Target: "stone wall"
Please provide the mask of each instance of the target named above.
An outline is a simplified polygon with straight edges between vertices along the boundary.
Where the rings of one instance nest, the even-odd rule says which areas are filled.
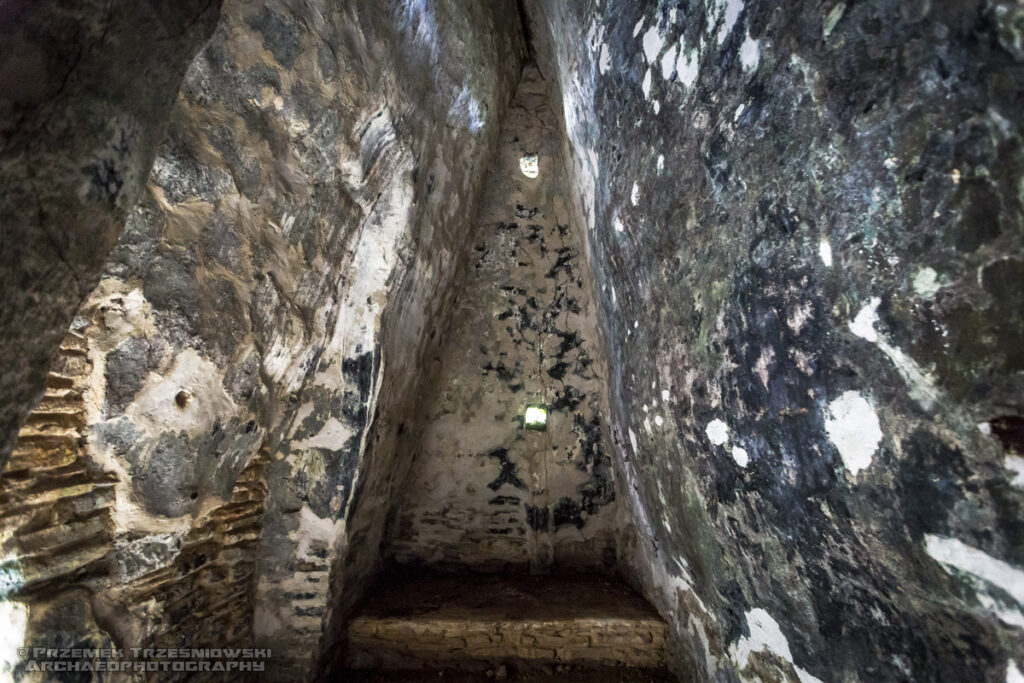
[[[359,595],[360,581],[377,567],[377,545],[357,557],[360,571],[334,571],[348,540],[347,519],[374,432],[385,432],[420,378],[416,370],[439,343],[431,329],[445,314],[450,284],[461,268],[460,243],[505,106],[519,73],[522,48],[515,4],[226,2],[212,37],[187,70],[143,196],[130,215],[98,285],[78,314],[88,366],[83,369],[76,447],[105,486],[102,538],[85,546],[102,556],[102,573],[61,604],[86,616],[54,631],[69,639],[89,633],[123,646],[254,643],[273,649],[272,680],[304,679],[319,656],[322,631],[341,595]],[[384,503],[370,498],[363,523],[383,528]],[[378,469],[385,485],[401,462],[387,461]],[[27,641],[50,636],[32,620]],[[27,541],[14,539],[10,554],[24,554]],[[4,597],[29,596],[5,586]]]
[[[96,468],[89,458],[85,444],[86,411],[83,396],[91,366],[81,329],[69,332],[60,345],[47,378],[44,397],[20,431],[7,467],[0,480],[0,626],[12,647],[67,647],[79,641],[83,647],[110,647],[109,636],[97,626],[90,599],[92,588],[110,581],[113,571],[109,556],[114,534],[111,512],[115,496],[113,475]],[[26,662],[5,648],[0,661],[0,676],[12,681],[24,674]]]
[[[178,647],[192,643],[218,643],[222,647],[251,645],[256,561],[266,487],[261,473],[267,460],[265,452],[251,460],[235,482],[229,501],[201,513],[184,534],[148,534],[138,525],[126,529],[121,525],[126,503],[117,497],[125,492],[117,473],[101,468],[85,434],[93,368],[89,350],[90,325],[80,318],[64,339],[53,362],[42,403],[29,414],[0,483],[0,541],[2,589],[0,616],[11,638],[28,648]],[[5,650],[0,672],[17,680],[33,677],[26,658],[9,659]]]
[[[88,0],[71,6],[59,0],[8,3],[0,10],[7,48],[0,57],[0,239],[0,287],[4,302],[0,315],[0,471],[5,465],[23,419],[42,398],[50,362],[82,301],[95,287],[104,263],[142,191],[185,70],[216,24],[220,0],[185,0],[171,4],[136,0]]]
[[[732,673],[819,680],[1004,680],[1020,676],[1024,620],[1024,519],[1019,457],[1011,451],[1022,413],[1021,298],[1024,151],[1019,117],[1022,65],[1019,3],[685,1],[677,2],[528,2],[540,61],[560,84],[577,217],[585,224],[610,366],[611,425],[628,504],[641,532],[623,559],[642,575],[647,592],[674,624],[677,663],[705,680]]]
[[[558,111],[552,112],[549,85],[532,64],[526,68],[502,127],[475,223],[464,239],[473,256],[470,268],[453,293],[454,307],[450,325],[442,330],[442,350],[435,359],[437,381],[421,394],[420,416],[408,416],[424,422],[422,441],[409,444],[400,457],[415,460],[408,478],[399,492],[388,555],[398,563],[447,568],[548,571],[614,566],[616,512],[614,484],[602,420],[603,384],[594,342],[597,329],[590,282],[578,236],[570,227]],[[524,430],[524,410],[529,403],[549,408],[546,431]],[[530,179],[520,170],[523,157],[537,156],[539,176]]]

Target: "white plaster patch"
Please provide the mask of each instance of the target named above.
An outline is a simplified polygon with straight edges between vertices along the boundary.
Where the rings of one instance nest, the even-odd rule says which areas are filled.
[[[669,390],[662,390],[661,395],[662,399],[664,402],[668,402],[670,400],[671,396]]]
[[[750,637],[741,637],[730,649],[730,655],[740,671],[746,668],[751,654],[758,653],[766,650],[790,663],[794,663],[788,643],[778,624],[764,609],[754,608],[746,613],[747,626],[750,633]],[[819,679],[794,664],[794,668],[801,683],[823,683]]]
[[[644,78],[641,85],[645,100],[649,98],[652,82],[651,68],[647,68]]]
[[[640,189],[637,182],[634,182],[631,191],[630,199],[633,206],[637,206],[639,202],[640,198]]]
[[[1014,477],[1010,481],[1011,485],[1020,488],[1024,488],[1024,457],[1016,455],[1007,455],[1004,464],[1006,468],[1014,473]]]
[[[656,165],[657,172],[660,176],[664,169],[664,162],[665,158],[664,155],[658,155]]]
[[[661,106],[660,101],[656,100],[655,99],[652,103],[652,107],[655,115],[659,115]]]
[[[758,41],[753,39],[748,33],[740,49],[740,58],[743,70],[748,73],[755,71],[759,63],[760,49]]]
[[[686,53],[684,62],[684,54],[680,54],[676,75],[677,80],[687,87],[691,87],[696,80],[699,74],[699,57]]]
[[[677,57],[678,48],[674,43],[665,53],[661,60],[662,72],[663,77],[666,81],[670,79],[674,70]]]
[[[648,64],[653,63],[663,46],[663,42],[656,26],[652,26],[644,35],[642,39],[644,55]]]
[[[942,288],[938,282],[936,270],[926,267],[919,270],[915,276],[913,282],[913,288],[916,294],[926,299],[931,299]]]
[[[871,404],[856,391],[851,390],[846,392],[830,403],[825,418],[825,428],[831,440],[839,452],[847,469],[854,475],[869,466],[882,438],[882,434],[878,418]]]
[[[151,371],[137,397],[126,412],[138,430],[154,437],[165,431],[183,431],[192,436],[210,431],[218,420],[226,420],[236,413],[236,406],[224,389],[221,370],[213,363],[200,355],[196,350],[189,348],[180,352],[166,378]],[[184,407],[177,405],[176,396],[181,391],[186,391],[190,398]]]
[[[624,232],[624,226],[620,218],[617,215],[613,220],[613,226],[615,231],[619,233]]]
[[[1007,666],[1006,683],[1024,683],[1024,673],[1022,673],[1021,669],[1013,659],[1008,659]]]
[[[715,445],[722,445],[728,442],[729,438],[729,429],[726,423],[717,418],[708,423],[705,430],[707,436],[710,442]]]
[[[850,331],[856,335],[873,343],[878,341],[878,336],[874,326],[878,319],[877,312],[877,308],[880,304],[880,298],[874,297],[863,307],[849,324]]]
[[[599,70],[602,75],[606,74],[611,69],[611,58],[608,45],[605,43],[601,46],[599,58]]]
[[[29,609],[25,603],[3,600],[0,604],[0,675],[5,680],[13,681],[15,669],[19,664],[24,665],[24,657],[19,656],[19,649],[24,646],[27,627]]]
[[[632,34],[634,38],[638,36],[643,27],[646,18],[642,16],[641,18],[634,27]]]
[[[749,462],[749,457],[747,451],[741,447],[735,446],[731,449],[731,454],[736,463],[741,467],[745,468]]]
[[[657,426],[663,426],[664,422],[664,420],[662,416],[658,415],[654,417],[654,421]]]
[[[727,0],[724,10],[723,22],[718,32],[717,41],[720,46],[723,43],[735,24],[743,8],[744,4],[741,0]]]
[[[827,238],[823,238],[819,244],[819,255],[823,263],[827,267],[832,267],[833,263],[833,259],[831,245]]]
[[[992,557],[980,550],[953,538],[927,534],[925,538],[925,548],[927,553],[947,569],[951,568],[999,588],[1011,597],[1017,604],[1011,605],[993,595],[986,585],[976,581],[972,582],[982,605],[1008,624],[1024,627],[1024,571],[1004,561]]]
[[[628,431],[630,442],[634,453],[639,453],[637,438],[635,434],[631,428]]]
[[[938,400],[939,394],[931,378],[906,354],[901,350],[892,346],[876,332],[875,325],[878,321],[877,310],[881,300],[874,296],[858,313],[848,326],[852,333],[873,343],[889,357],[908,386],[910,396],[925,410],[930,410]]]
[[[736,109],[733,116],[733,123],[737,122],[740,117],[745,109],[745,104],[741,102]]]

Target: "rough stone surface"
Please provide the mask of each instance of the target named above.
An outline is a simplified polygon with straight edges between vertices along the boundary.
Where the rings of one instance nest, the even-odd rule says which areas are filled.
[[[21,432],[0,484],[0,614],[26,644],[249,644],[274,647],[272,681],[324,676],[338,666],[351,610],[385,561],[546,568],[607,565],[610,553],[667,620],[666,655],[681,676],[704,680],[1014,681],[1024,674],[1024,315],[1024,147],[1022,137],[1024,10],[1012,0],[795,3],[760,0],[445,2],[229,2],[220,3],[0,3],[8,45],[0,63],[0,284],[7,303],[0,318],[0,464]],[[526,56],[529,38],[541,80],[526,78],[527,107],[510,110],[511,131],[549,106],[540,128],[511,141],[498,134]],[[514,418],[533,396],[553,407],[548,433],[522,433]],[[515,174],[536,153],[537,179]],[[501,179],[484,188],[493,152]]]
[[[561,88],[578,214],[586,226],[610,366],[611,421],[631,509],[641,522],[635,565],[675,629],[680,666],[708,680],[732,668],[749,677],[800,676],[801,680],[1005,680],[1019,675],[1024,609],[1015,588],[1024,577],[1023,493],[994,425],[1022,411],[1020,273],[1024,230],[1021,88],[1018,5],[998,2],[932,3],[624,2],[530,3],[533,34]]]
[[[69,5],[59,0],[39,2],[6,2],[0,10],[6,45],[0,60],[0,287],[4,303],[0,320],[0,467],[6,463],[22,419],[40,401],[50,361],[80,304],[96,285],[100,271],[143,187],[188,63],[213,29],[218,17],[219,0],[186,0],[174,3],[128,0],[110,2],[95,0]]]
[[[472,240],[472,264],[452,295],[455,302],[451,325],[439,333],[443,338],[435,390],[422,392],[423,438],[411,455],[416,458],[396,503],[397,526],[386,552],[397,562],[438,567],[546,571],[615,565],[616,494],[601,415],[603,393],[591,285],[578,235],[571,230],[557,111],[552,112],[549,85],[532,64],[526,68],[501,130],[495,159],[481,196],[479,214],[468,238]],[[525,406],[541,404],[548,408],[545,431],[523,429]],[[539,177],[529,179],[521,170],[521,158],[538,157]]]
[[[341,595],[355,594],[377,565],[377,546],[358,558],[362,570],[331,578],[335,563],[345,545],[348,511],[374,423],[389,426],[421,379],[415,368],[440,344],[429,332],[447,311],[449,286],[465,262],[460,247],[504,108],[518,78],[523,50],[515,4],[407,3],[268,3],[226,2],[210,41],[189,66],[173,109],[159,117],[167,132],[145,187],[103,272],[78,315],[89,364],[80,387],[82,452],[89,466],[104,475],[108,494],[104,539],[85,547],[104,556],[104,576],[88,583],[104,628],[121,644],[259,643],[274,649],[272,680],[305,679],[319,655],[321,633]],[[370,523],[383,522],[383,502],[370,500]],[[31,600],[25,589],[12,591],[13,598]],[[394,461],[380,469],[390,478]]]
[[[618,583],[599,576],[578,574],[556,578],[458,577],[409,576],[396,585],[378,584],[363,611],[348,624],[348,664],[354,668],[406,669],[452,667],[482,671],[508,661],[518,661],[534,666],[538,663],[601,665],[656,669],[665,665],[665,636],[667,625],[640,596]]]

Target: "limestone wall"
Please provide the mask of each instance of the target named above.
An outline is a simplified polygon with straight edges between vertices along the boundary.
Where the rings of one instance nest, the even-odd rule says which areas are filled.
[[[453,292],[454,309],[436,358],[437,381],[421,393],[418,419],[424,422],[422,441],[408,444],[402,457],[415,460],[408,478],[398,493],[389,556],[399,563],[439,567],[541,572],[614,566],[615,552],[616,494],[603,426],[603,376],[594,342],[598,330],[579,238],[571,227],[556,110],[552,112],[549,85],[533,65],[526,68],[501,130],[493,166],[489,170],[474,225],[464,237],[472,258],[467,274]],[[545,431],[524,430],[524,411],[530,404],[549,409]],[[530,156],[538,156],[539,176],[530,179],[521,171],[521,160]]]
[[[371,537],[358,569],[337,576],[336,565],[349,540],[348,517],[375,432],[385,431],[421,377],[414,371],[439,343],[429,332],[444,315],[450,284],[462,267],[458,247],[520,65],[519,17],[513,4],[228,2],[210,40],[188,68],[141,200],[132,211],[100,281],[78,314],[83,359],[75,449],[102,484],[88,484],[105,496],[94,538],[78,534],[75,541],[103,558],[96,579],[67,585],[77,591],[61,605],[85,615],[58,630],[65,637],[89,633],[127,647],[163,644],[218,646],[243,642],[273,648],[271,680],[304,679],[315,666],[329,613],[377,567],[378,549]],[[371,499],[363,522],[383,528],[385,505]],[[27,539],[6,549],[31,572]],[[24,639],[29,645],[52,636],[33,620]],[[30,593],[16,586],[3,593],[21,605]],[[385,486],[401,463],[391,460],[380,469]]]
[[[536,44],[560,85],[577,218],[585,225],[610,368],[611,424],[622,487],[639,531],[627,560],[674,627],[679,667],[707,680],[733,675],[824,680],[1011,680],[1021,676],[1024,566],[1019,443],[1012,435],[1022,413],[1020,282],[1024,225],[1020,180],[1024,166],[1018,96],[1023,77],[1019,3],[999,2],[637,2],[528,2]]]

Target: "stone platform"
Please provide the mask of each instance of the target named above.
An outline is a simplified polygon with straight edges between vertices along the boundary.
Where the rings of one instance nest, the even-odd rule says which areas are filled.
[[[485,672],[497,677],[508,675],[525,680],[542,680],[531,676],[558,674],[557,679],[579,680],[675,680],[665,672],[666,624],[643,598],[619,581],[599,576],[537,577],[465,576],[435,575],[411,579],[380,582],[358,615],[349,623],[348,664],[353,670],[374,671],[444,670]]]

